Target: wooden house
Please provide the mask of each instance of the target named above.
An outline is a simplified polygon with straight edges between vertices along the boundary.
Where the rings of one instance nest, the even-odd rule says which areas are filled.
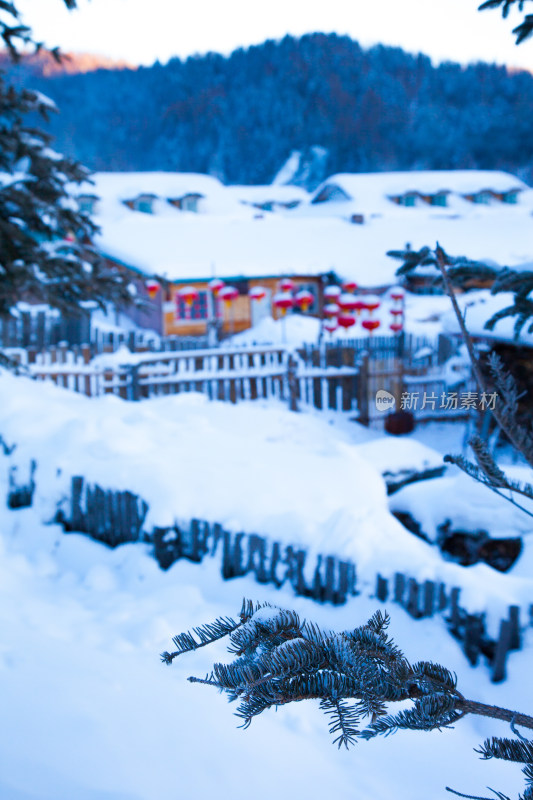
[[[265,317],[272,316],[276,319],[280,318],[282,312],[273,305],[273,299],[279,291],[279,282],[281,278],[291,277],[294,283],[294,294],[305,289],[313,295],[314,300],[306,311],[296,308],[288,312],[314,316],[319,315],[323,302],[323,281],[321,276],[313,275],[303,276],[265,276],[250,278],[239,276],[224,278],[224,284],[237,290],[238,296],[229,303],[215,297],[210,287],[211,278],[183,280],[160,280],[158,292],[150,296],[148,285],[153,276],[140,273],[138,269],[108,257],[108,265],[130,272],[137,295],[142,301],[142,306],[122,310],[140,327],[152,329],[162,336],[203,336],[215,328],[218,334],[224,336],[243,331],[257,324]],[[188,303],[181,292],[185,288],[195,288],[197,295],[192,303]],[[252,299],[249,292],[258,286],[264,290],[265,296],[261,299]]]

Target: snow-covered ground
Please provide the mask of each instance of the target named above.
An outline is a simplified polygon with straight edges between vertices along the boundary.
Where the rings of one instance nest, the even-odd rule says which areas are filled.
[[[388,447],[391,465],[437,463],[437,451],[450,445],[450,436],[421,433],[427,447],[381,435],[328,413],[292,414],[279,404],[247,403],[233,407],[195,395],[167,397],[134,404],[110,396],[92,399],[2,372],[0,376],[0,434],[7,445],[17,445],[11,456],[0,455],[0,497],[6,494],[9,466],[16,464],[20,480],[33,457],[37,463],[34,507],[13,512],[0,505],[0,675],[2,702],[0,796],[3,800],[153,800],[163,795],[201,800],[212,798],[323,797],[423,800],[445,795],[445,784],[474,795],[489,785],[514,795],[522,782],[516,765],[480,761],[472,749],[489,735],[507,735],[506,725],[471,717],[438,734],[405,733],[340,752],[330,744],[326,720],[313,703],[298,704],[258,718],[248,731],[237,730],[225,697],[185,681],[188,674],[204,675],[213,661],[225,659],[223,643],[177,660],[171,668],[161,665],[158,653],[170,647],[172,635],[221,615],[237,615],[243,596],[297,608],[304,616],[336,630],[355,626],[370,616],[378,604],[372,595],[374,574],[404,569],[419,577],[436,577],[462,587],[464,602],[500,615],[510,602],[530,602],[532,585],[530,574],[500,574],[481,564],[467,569],[440,559],[437,549],[406,532],[390,514],[383,480],[384,452]],[[113,551],[76,533],[65,535],[57,525],[48,524],[75,473],[106,487],[139,492],[151,504],[147,526],[195,516],[356,560],[363,592],[340,608],[322,606],[243,578],[223,583],[215,560],[198,565],[180,561],[162,573],[145,544],[125,545]],[[411,659],[438,660],[459,674],[459,686],[469,697],[527,711],[532,629],[526,630],[524,650],[510,656],[507,682],[492,686],[486,666],[472,669],[440,618],[416,621],[391,604],[392,633]]]

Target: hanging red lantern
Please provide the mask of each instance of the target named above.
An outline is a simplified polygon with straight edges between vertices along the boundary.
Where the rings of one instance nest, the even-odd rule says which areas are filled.
[[[297,293],[294,299],[295,304],[304,312],[306,312],[314,302],[314,296],[310,291],[306,290],[302,290]]]
[[[398,301],[402,301],[405,299],[405,295],[404,291],[400,288],[393,288],[390,293],[390,296],[392,300],[398,302]]]
[[[238,290],[234,287],[230,286],[223,286],[218,292],[218,298],[224,302],[227,307],[229,307],[233,301],[237,298],[239,294]]]
[[[208,287],[214,296],[217,297],[221,289],[225,286],[224,281],[218,278],[214,278],[209,282]]]
[[[353,308],[356,312],[358,316],[362,310],[366,308],[365,302],[360,298],[355,298],[354,300],[354,304]]]
[[[399,308],[391,308],[390,310],[391,316],[392,314],[395,318],[401,315],[403,315],[403,309]]]
[[[284,278],[279,281],[279,288],[281,292],[291,292],[295,289],[295,284],[293,280],[289,278]]]
[[[340,295],[337,302],[341,309],[344,311],[352,312],[357,310],[360,306],[361,301],[356,298],[351,294],[345,293]]]
[[[190,308],[194,302],[198,297],[198,291],[195,287],[191,286],[187,286],[180,288],[177,292],[178,297],[185,302],[186,306]]]
[[[344,314],[340,314],[337,320],[339,326],[345,329],[349,328],[356,324],[356,318],[352,315],[342,313]]]
[[[338,317],[341,312],[339,306],[335,303],[329,303],[324,306],[323,310],[324,316],[334,318]]]
[[[371,319],[367,319],[362,321],[362,327],[370,333],[371,335],[373,331],[379,328],[381,324],[379,320]]]
[[[342,284],[342,289],[343,291],[348,293],[352,293],[358,288],[358,284],[354,281],[347,281]]]
[[[327,302],[337,302],[338,297],[341,295],[341,290],[339,286],[329,285],[324,290],[324,297]]]
[[[288,309],[292,308],[294,304],[294,299],[289,292],[280,292],[275,295],[273,299],[273,306],[279,310],[282,316],[283,316],[287,313]]]
[[[265,298],[267,293],[265,288],[260,286],[255,286],[250,289],[249,294],[250,299],[253,300],[259,301]]]
[[[145,280],[145,287],[148,295],[151,300],[155,298],[158,293],[160,289],[160,285],[157,281],[152,279]]]
[[[374,295],[368,295],[362,298],[363,303],[363,307],[368,310],[370,314],[375,310],[380,307],[381,303],[380,299]]]
[[[330,333],[331,336],[335,330],[337,330],[338,324],[337,326],[337,321],[334,319],[329,319],[324,322],[324,329]]]
[[[403,329],[403,324],[399,323],[394,322],[396,323],[391,323],[389,327],[395,334],[401,332]]]

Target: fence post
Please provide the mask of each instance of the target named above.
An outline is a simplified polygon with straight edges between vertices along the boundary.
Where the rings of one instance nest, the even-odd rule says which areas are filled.
[[[403,597],[405,588],[406,580],[404,575],[400,573],[396,573],[394,577],[394,602],[401,604],[403,603]]]
[[[520,622],[520,607],[516,606],[510,606],[509,611],[510,634],[509,649],[514,650],[519,650],[521,647]]]
[[[423,615],[427,617],[428,616],[433,616],[435,604],[435,586],[434,581],[426,580],[424,584],[423,601]]]
[[[358,422],[364,425],[368,425],[370,420],[369,417],[369,400],[368,396],[369,386],[369,357],[368,353],[364,353],[361,360],[359,369],[358,382],[357,402],[359,411]]]
[[[502,620],[500,624],[500,630],[499,637],[496,643],[492,666],[492,671],[491,682],[500,682],[504,680],[506,676],[506,659],[509,649],[509,645],[511,637],[511,623],[507,620]]]
[[[287,379],[289,399],[289,407],[290,411],[298,412],[298,381],[296,372],[297,366],[296,360],[292,354],[289,353],[287,371]]]
[[[140,401],[139,369],[139,365],[135,364],[133,365],[127,365],[120,368],[126,370],[127,392],[127,399],[133,401]]]
[[[376,593],[376,597],[382,602],[386,601],[388,594],[388,581],[379,574],[377,576]]]

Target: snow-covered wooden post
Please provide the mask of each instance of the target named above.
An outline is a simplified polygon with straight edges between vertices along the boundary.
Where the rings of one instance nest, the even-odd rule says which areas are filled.
[[[296,372],[297,366],[296,360],[293,354],[289,354],[287,373],[287,380],[289,399],[289,410],[296,412],[299,410],[298,405],[298,380]]]

